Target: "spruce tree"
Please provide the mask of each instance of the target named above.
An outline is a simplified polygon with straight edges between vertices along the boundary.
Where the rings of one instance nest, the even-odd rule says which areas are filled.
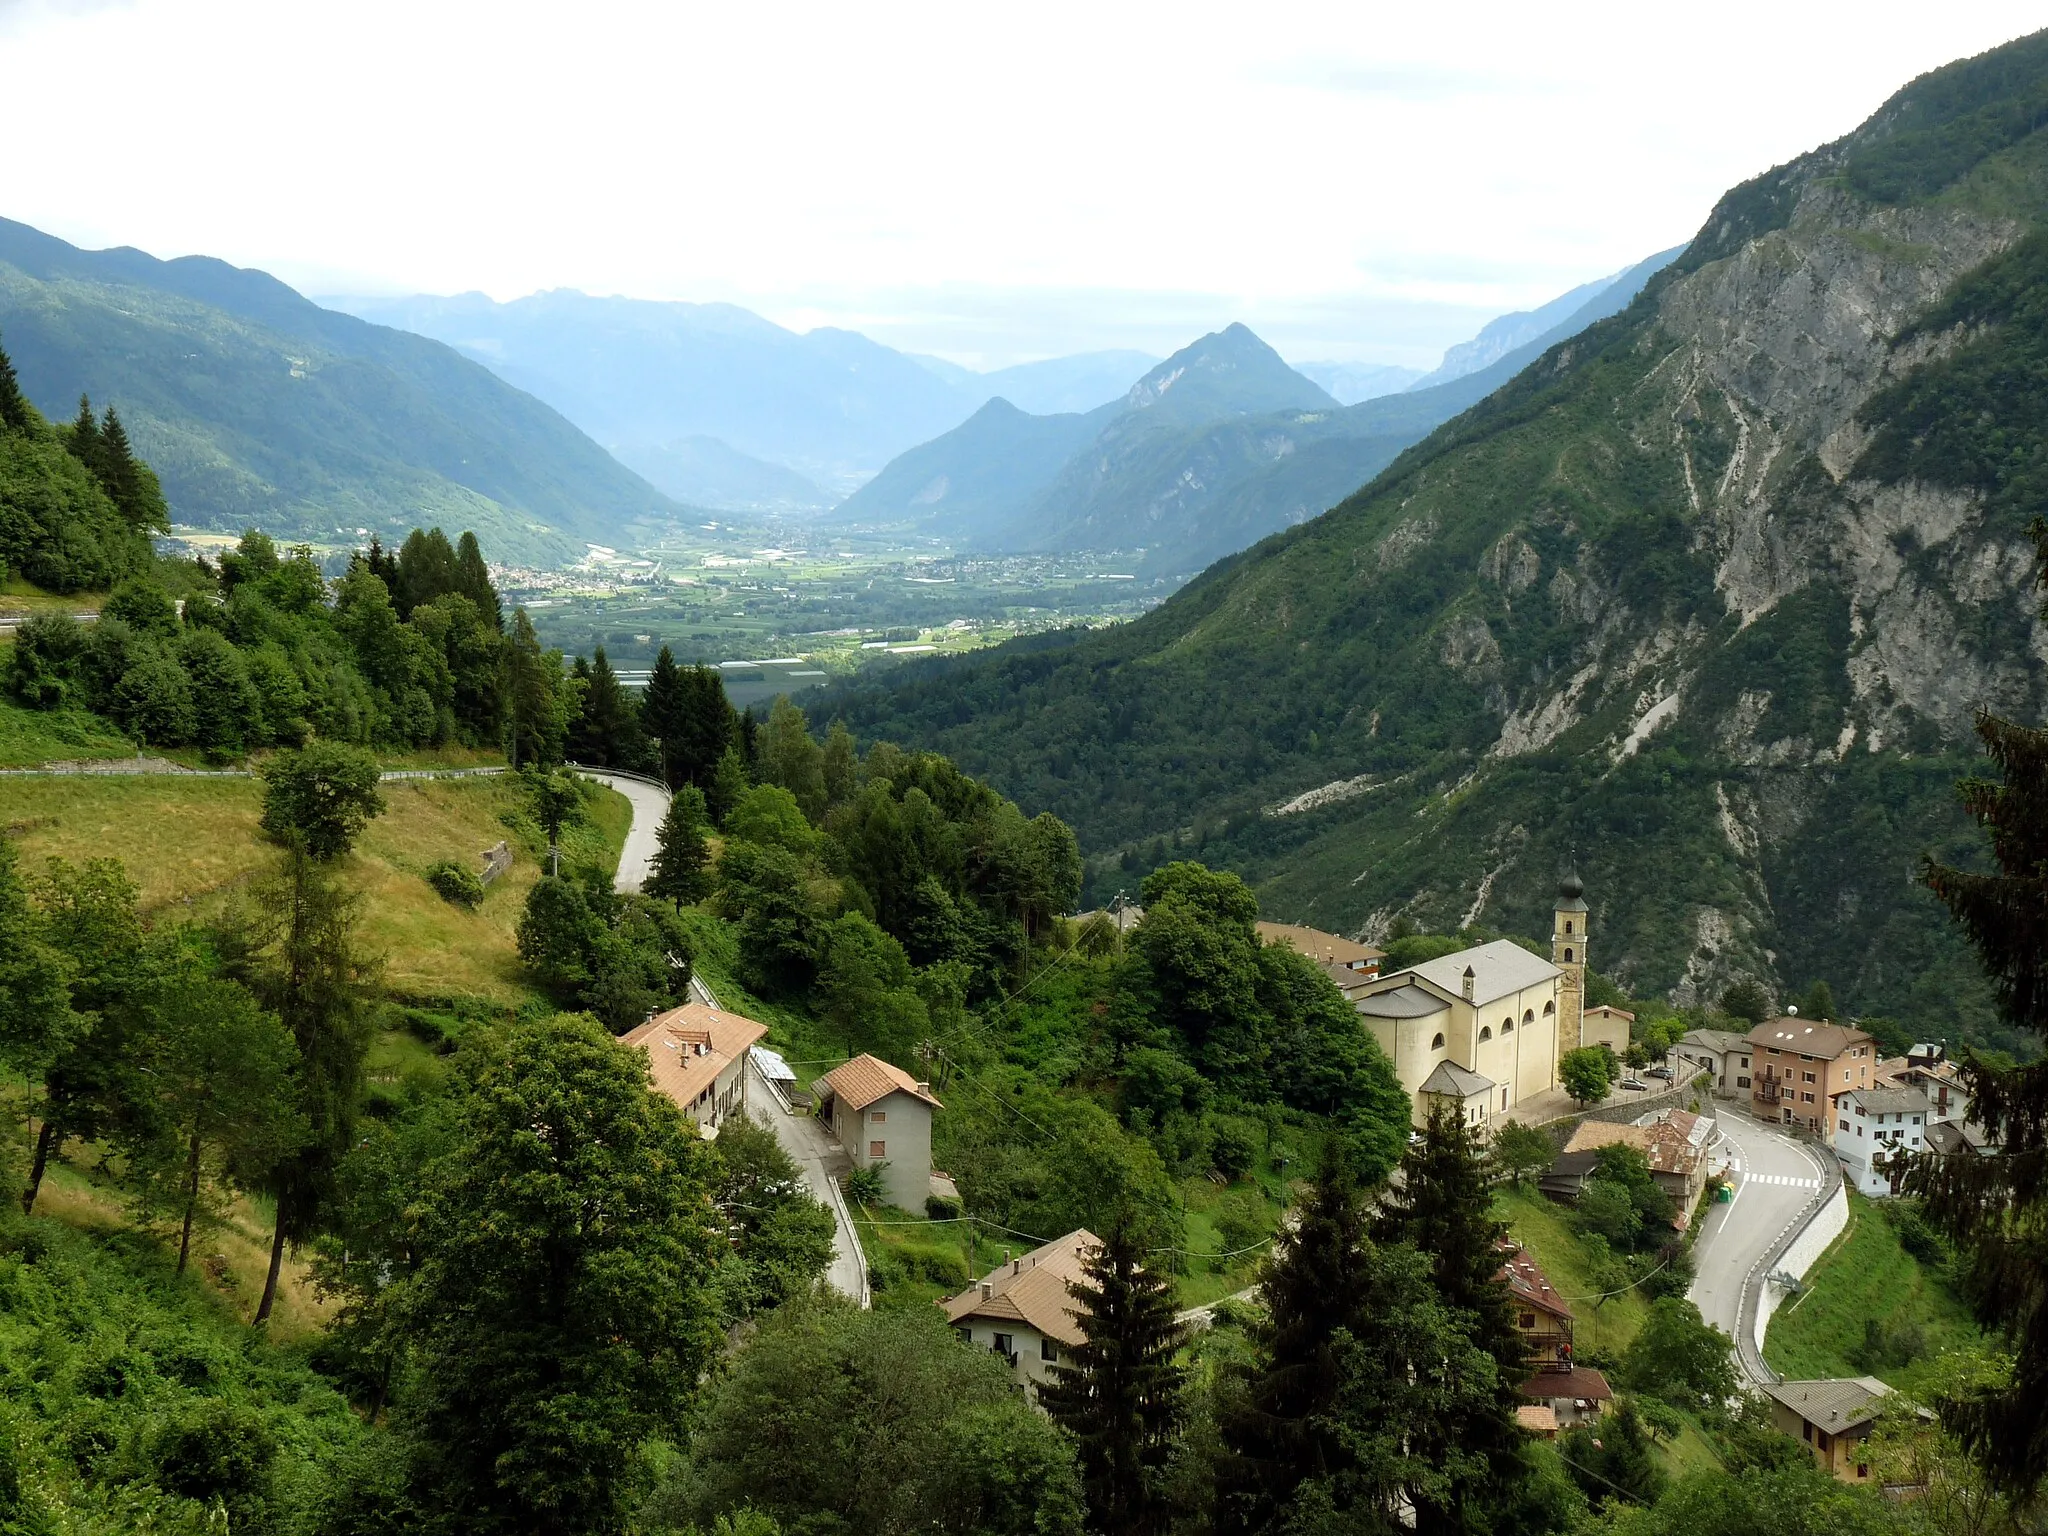
[[[98,477],[103,459],[102,455],[99,426],[88,396],[81,394],[78,414],[71,425],[67,441],[68,451]]]
[[[715,667],[701,665],[685,670],[679,678],[681,703],[675,749],[679,782],[686,780],[701,787],[708,786],[727,747],[733,742],[738,728],[737,714],[725,695],[722,677]]]
[[[4,349],[0,349],[0,427],[16,431],[28,431],[34,419],[30,407],[22,390],[12,361]]]
[[[641,728],[639,707],[617,678],[601,645],[595,651],[583,697],[581,719],[584,735],[598,756],[587,760],[609,766],[624,766],[638,761],[641,755]]]
[[[1254,1331],[1260,1361],[1240,1392],[1226,1399],[1219,1426],[1227,1453],[1218,1468],[1217,1527],[1226,1536],[1267,1531],[1304,1481],[1324,1474],[1343,1455],[1334,1441],[1335,1413],[1345,1380],[1339,1337],[1359,1327],[1369,1287],[1366,1212],[1346,1157],[1334,1146],[1326,1148],[1317,1178],[1292,1228],[1283,1228],[1259,1282],[1268,1316]]]
[[[736,741],[726,749],[718,764],[706,793],[709,810],[716,824],[722,826],[735,807],[752,786],[752,778],[740,745]]]
[[[1169,1510],[1160,1485],[1185,1415],[1185,1372],[1174,1360],[1187,1332],[1176,1316],[1174,1289],[1165,1272],[1145,1270],[1138,1226],[1127,1211],[1119,1212],[1104,1241],[1085,1258],[1082,1281],[1069,1287],[1081,1307],[1078,1323],[1083,1339],[1040,1390],[1039,1403],[1077,1442],[1086,1494],[1098,1530],[1147,1536],[1166,1527]]]
[[[2048,1223],[2048,1077],[2038,1065],[2001,1068],[1970,1052],[1963,1068],[1971,1093],[1970,1116],[2001,1155],[1920,1156],[1905,1171],[1904,1189],[1923,1198],[1923,1211],[1964,1251],[1980,1316],[2006,1331],[2015,1355],[2009,1386],[1986,1389],[1944,1407],[1943,1421],[1957,1431],[2003,1491],[2031,1492],[2048,1472],[2048,1259],[2040,1235]],[[1968,777],[1957,786],[1963,806],[1987,833],[1995,872],[1974,872],[1925,861],[1922,878],[1976,947],[2006,1021],[2048,1043],[2048,762],[2048,732],[1983,713],[1976,730],[2000,777]],[[2042,566],[2037,580],[2048,587],[2048,521],[2037,519],[2029,529]]]
[[[681,770],[681,750],[685,733],[686,711],[681,672],[669,647],[663,644],[658,654],[642,699],[641,713],[644,730],[659,742],[663,766],[663,777],[672,787],[687,782],[687,776]]]
[[[658,848],[652,862],[645,893],[686,905],[704,900],[711,892],[710,852],[707,834],[709,819],[704,794],[693,785],[686,785],[674,793],[658,834]]]
[[[154,472],[135,455],[117,411],[111,405],[106,409],[100,431],[100,475],[103,486],[130,526],[138,530],[168,531],[168,511]]]
[[[494,629],[503,631],[503,612],[498,593],[491,579],[474,532],[464,531],[457,544],[457,589],[474,603]]]

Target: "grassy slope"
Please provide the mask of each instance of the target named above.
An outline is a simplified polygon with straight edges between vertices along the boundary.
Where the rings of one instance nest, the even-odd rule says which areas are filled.
[[[1589,1275],[1583,1249],[1564,1209],[1531,1189],[1518,1188],[1501,1191],[1496,1199],[1496,1214],[1508,1223],[1514,1238],[1528,1248],[1560,1294],[1572,1305],[1575,1314],[1574,1341],[1578,1355],[1595,1354],[1610,1358],[1618,1357],[1633,1339],[1647,1317],[1647,1303],[1635,1291],[1612,1297],[1597,1305],[1588,1299],[1602,1290]]]
[[[515,785],[496,779],[400,781],[385,785],[387,812],[373,822],[344,868],[350,884],[365,897],[363,936],[367,947],[386,956],[382,984],[400,996],[466,996],[514,1006],[532,995],[519,971],[514,934],[526,894],[541,872],[539,849],[499,819],[509,812],[518,820],[522,801]],[[6,826],[31,868],[44,858],[119,858],[141,890],[143,906],[162,917],[194,914],[262,873],[271,854],[259,831],[261,784],[253,779],[136,778],[38,778],[5,780]],[[422,879],[426,869],[443,858],[473,861],[501,838],[513,842],[514,864],[473,913],[443,901]],[[569,842],[570,853],[614,864],[630,814],[629,802],[612,790],[600,790],[593,806],[591,823]]]
[[[1878,1204],[1851,1192],[1850,1226],[1807,1274],[1807,1291],[1773,1317],[1765,1341],[1765,1358],[1775,1370],[1796,1379],[1866,1374],[1850,1357],[1864,1337],[1865,1319],[1875,1318],[1889,1330],[1912,1323],[1923,1331],[1928,1351],[1919,1362],[1873,1372],[1889,1384],[1910,1392],[1932,1359],[1948,1348],[1976,1341],[1981,1332],[1945,1275],[1918,1262],[1903,1249]]]

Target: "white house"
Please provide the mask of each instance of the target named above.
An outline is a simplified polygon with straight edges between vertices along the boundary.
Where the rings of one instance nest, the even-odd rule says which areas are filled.
[[[1699,1029],[1685,1032],[1675,1049],[1682,1060],[1707,1070],[1712,1091],[1717,1096],[1750,1097],[1752,1048],[1746,1034],[1714,1029]]]
[[[1834,1125],[1833,1146],[1849,1180],[1866,1196],[1883,1197],[1893,1194],[1889,1175],[1877,1167],[1878,1160],[1899,1151],[1917,1153],[1925,1150],[1929,1107],[1927,1096],[1917,1088],[1858,1088],[1836,1094],[1833,1101]]]
[[[932,1191],[931,1142],[932,1111],[942,1106],[926,1084],[879,1058],[864,1054],[846,1062],[813,1085],[818,1098],[817,1117],[831,1129],[857,1168],[881,1167],[886,1203],[921,1214]]]
[[[1037,1389],[1060,1363],[1063,1353],[1084,1341],[1079,1324],[1080,1307],[1069,1287],[1084,1278],[1084,1262],[1101,1241],[1085,1229],[1079,1229],[1009,1262],[940,1304],[962,1340],[1001,1356],[1015,1380],[1035,1401]]]

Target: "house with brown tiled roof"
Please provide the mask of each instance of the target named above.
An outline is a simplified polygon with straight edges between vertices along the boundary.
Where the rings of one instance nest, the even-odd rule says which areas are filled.
[[[1508,1287],[1516,1329],[1526,1348],[1530,1368],[1539,1371],[1570,1367],[1573,1356],[1573,1311],[1525,1247],[1516,1247],[1507,1258],[1499,1277]]]
[[[1258,921],[1255,928],[1262,943],[1283,945],[1327,968],[1348,973],[1354,978],[1369,979],[1377,977],[1386,951],[1374,946],[1302,925]]]
[[[1869,1483],[1872,1474],[1864,1444],[1894,1390],[1873,1377],[1781,1381],[1761,1388],[1772,1403],[1773,1423],[1783,1432],[1804,1441],[1819,1468],[1843,1482]]]
[[[1568,1368],[1536,1371],[1518,1387],[1518,1395],[1527,1402],[1549,1406],[1557,1428],[1567,1428],[1597,1418],[1608,1410],[1613,1398],[1612,1390],[1603,1373],[1590,1367],[1574,1365]]]
[[[1655,1182],[1673,1199],[1676,1226],[1685,1228],[1703,1190],[1708,1169],[1706,1147],[1713,1123],[1687,1111],[1670,1110],[1632,1124],[1586,1121],[1577,1126],[1550,1172],[1538,1182],[1546,1193],[1574,1200],[1597,1163],[1594,1153],[1611,1143],[1629,1146],[1643,1153]]]
[[[931,1130],[933,1111],[942,1107],[927,1083],[874,1056],[863,1054],[845,1063],[812,1085],[817,1098],[817,1117],[830,1128],[857,1168],[880,1167],[887,1204],[921,1214],[932,1191]]]
[[[765,1024],[693,1001],[655,1016],[620,1039],[622,1044],[639,1049],[647,1058],[654,1085],[704,1130],[713,1133],[724,1118],[745,1105],[744,1064],[748,1050],[768,1035]]]
[[[1879,1053],[1874,1038],[1856,1027],[1786,1015],[1755,1026],[1747,1036],[1753,1062],[1751,1077],[1752,1108],[1757,1117],[1825,1136],[1832,1130],[1831,1102],[1834,1094],[1872,1086]]]
[[[1081,1307],[1069,1287],[1083,1279],[1085,1260],[1101,1241],[1085,1229],[1078,1229],[1025,1255],[1010,1259],[959,1294],[939,1303],[962,1340],[1002,1356],[1017,1383],[1033,1396],[1068,1351],[1084,1341],[1079,1322]]]

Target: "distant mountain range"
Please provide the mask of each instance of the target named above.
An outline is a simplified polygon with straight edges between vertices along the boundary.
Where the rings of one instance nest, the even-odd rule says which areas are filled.
[[[1137,569],[1150,574],[1187,574],[1326,510],[1363,485],[1409,446],[1488,395],[1550,347],[1619,310],[1678,252],[1674,249],[1570,293],[1533,312],[1503,317],[1447,356],[1438,382],[1341,406],[1328,390],[1292,368],[1243,324],[1204,337],[1151,370],[1120,400],[1087,413],[1035,416],[996,401],[953,430],[900,456],[832,513],[834,522],[905,527],[981,551],[1129,550]]]
[[[267,274],[199,256],[164,262],[130,247],[87,252],[19,223],[0,220],[0,333],[32,401],[54,419],[72,416],[81,391],[118,408],[137,449],[156,467],[177,521],[231,531],[257,524],[283,537],[353,543],[359,529],[398,537],[421,522],[475,530],[491,557],[557,562],[589,542],[615,543],[635,520],[671,518],[685,510],[625,467],[547,406],[439,342],[321,308]]]
[[[1424,370],[1388,364],[1326,361],[1294,363],[1295,370],[1324,389],[1341,404],[1350,405],[1408,389],[1424,376]]]
[[[323,301],[354,315],[444,341],[560,411],[655,485],[685,501],[738,510],[796,512],[826,509],[904,450],[952,429],[998,395],[1040,415],[1089,409],[1122,395],[1156,360],[1140,352],[1110,351],[1038,361],[984,375],[937,358],[902,353],[853,332],[826,327],[799,334],[738,306],[595,297],[564,288],[500,304],[481,294],[398,298],[333,297]]]

